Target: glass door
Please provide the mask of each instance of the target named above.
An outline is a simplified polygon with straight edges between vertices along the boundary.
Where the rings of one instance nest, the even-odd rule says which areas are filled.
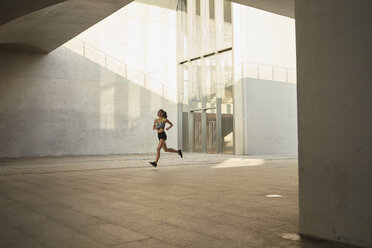
[[[202,152],[203,148],[202,137],[202,120],[201,111],[194,111],[193,114],[193,122],[194,136],[193,134],[194,141],[193,143],[194,147],[193,151],[196,152]]]
[[[217,153],[217,121],[216,110],[214,109],[209,109],[206,111],[207,119],[207,123],[206,121],[207,127],[206,126],[207,135],[207,140],[206,138],[207,145],[206,143],[208,153]]]

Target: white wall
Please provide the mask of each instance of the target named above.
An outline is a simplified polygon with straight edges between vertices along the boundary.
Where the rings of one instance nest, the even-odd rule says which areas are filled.
[[[235,149],[237,154],[278,154],[297,155],[297,129],[296,124],[297,120],[296,97],[296,69],[295,24],[293,19],[234,3],[232,8],[233,14],[233,49],[234,71],[234,101]]]
[[[290,83],[247,78],[243,80],[243,92],[245,111],[244,110],[245,138],[245,142],[244,153],[256,155],[265,154],[273,154],[292,155],[297,156],[297,117],[296,84]]]
[[[171,88],[176,89],[176,71],[177,67],[176,54],[176,12],[177,0],[143,0],[139,1],[134,1],[82,33],[76,37],[92,47],[100,50],[107,54],[124,62],[132,68],[136,69],[157,80]]]
[[[234,47],[237,51],[234,55],[234,60],[238,65],[243,62],[252,62],[262,64],[272,65],[292,68],[296,68],[296,51],[295,28],[295,20],[293,19],[239,4],[233,3],[233,25]]]
[[[168,132],[168,147],[177,147],[177,116],[175,68],[175,39],[172,35],[175,31],[175,11],[170,8],[164,8],[136,3],[127,7],[140,11],[143,7],[145,14],[138,16],[125,9],[118,12],[81,35],[79,40],[75,39],[47,55],[23,53],[11,51],[0,51],[0,157],[52,156],[61,155],[117,154],[154,152],[158,141],[156,134],[151,128],[159,108],[165,109],[170,119],[176,126]],[[153,80],[150,85],[143,85],[144,75],[157,77],[159,81]],[[124,63],[144,69],[139,72],[132,68],[125,71]],[[142,17],[146,21],[139,21]],[[153,23],[147,28],[148,23]]]
[[[1,52],[0,57],[1,64],[0,68],[0,157],[50,156],[65,155],[116,154],[153,152],[156,147],[157,141],[156,133],[152,129],[153,120],[156,116],[157,109],[161,106],[168,111],[170,117],[174,116],[175,121],[177,112],[175,103],[134,83],[119,75],[65,48],[61,47],[48,55],[42,55],[11,52]],[[169,147],[177,146],[176,129],[169,132]]]

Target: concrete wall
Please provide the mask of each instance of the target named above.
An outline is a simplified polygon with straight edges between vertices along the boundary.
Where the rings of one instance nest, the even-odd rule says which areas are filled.
[[[233,35],[234,83],[234,114],[235,154],[284,154],[297,155],[296,99],[296,68],[295,28],[293,19],[238,4],[233,4]]]
[[[177,87],[176,80],[177,71],[176,50],[176,12],[177,0],[142,0],[132,2],[107,18],[82,33],[77,37],[93,48],[101,50],[108,55],[126,63],[129,66],[150,76],[176,91]]]
[[[233,36],[235,53],[234,54],[234,60],[239,66],[241,62],[252,62],[260,64],[272,65],[290,68],[296,68],[296,51],[295,28],[295,21],[294,19],[282,16],[261,10],[242,5],[233,3]]]
[[[333,240],[364,247],[372,247],[372,98],[372,40],[371,17],[372,2],[368,0],[318,0],[314,1],[296,0],[296,22],[298,77],[298,116],[299,140],[300,234]]]
[[[168,111],[170,119],[176,123],[177,110],[176,104],[168,99],[150,91],[62,46],[48,55],[41,55],[0,51],[0,157],[51,156],[59,155],[116,154],[154,152],[157,142],[156,132],[152,130],[153,121],[156,116],[156,111],[161,107]],[[176,128],[169,130],[169,147],[177,146]]]
[[[154,152],[158,141],[156,134],[151,128],[158,109],[163,107],[168,113],[169,118],[176,126],[169,131],[168,147],[177,147],[176,64],[175,35],[176,29],[175,0],[164,1],[158,0],[151,4],[134,2],[84,32],[61,47],[46,55],[5,51],[0,51],[0,157],[9,157],[105,154],[139,153]]]
[[[266,154],[281,154],[297,156],[297,111],[296,88],[296,84],[283,82],[246,78],[243,80],[244,116],[245,137],[244,154],[251,154],[255,155]]]

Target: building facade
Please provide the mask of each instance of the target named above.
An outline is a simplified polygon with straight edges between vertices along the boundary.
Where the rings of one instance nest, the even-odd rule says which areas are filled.
[[[179,113],[182,125],[179,134],[179,144],[185,150],[193,152],[224,153],[234,153],[233,113],[234,115],[233,100],[232,40],[232,29],[231,2],[220,0],[180,0],[177,7],[178,15],[177,35],[178,47],[178,69]]]
[[[178,84],[179,146],[188,151],[195,152],[249,154],[276,154],[297,155],[296,71],[294,22],[292,18],[285,17],[222,0],[179,0],[177,8],[177,46]]]

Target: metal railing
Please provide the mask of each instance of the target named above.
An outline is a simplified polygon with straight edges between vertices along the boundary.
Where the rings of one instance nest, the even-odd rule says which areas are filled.
[[[136,84],[141,86],[155,93],[167,98],[174,100],[177,95],[177,90],[163,83],[159,80],[154,78],[135,68],[127,64],[121,60],[113,56],[109,55],[103,51],[92,46],[80,39],[75,37],[64,45],[68,48],[78,53],[86,58],[91,60],[100,65],[120,75]]]
[[[238,66],[237,70],[238,74],[240,72],[242,78],[246,77],[260,79],[285,82],[294,83],[297,83],[296,76],[296,69],[294,68],[285,67],[273,65],[263,64],[252,62],[243,62]]]

